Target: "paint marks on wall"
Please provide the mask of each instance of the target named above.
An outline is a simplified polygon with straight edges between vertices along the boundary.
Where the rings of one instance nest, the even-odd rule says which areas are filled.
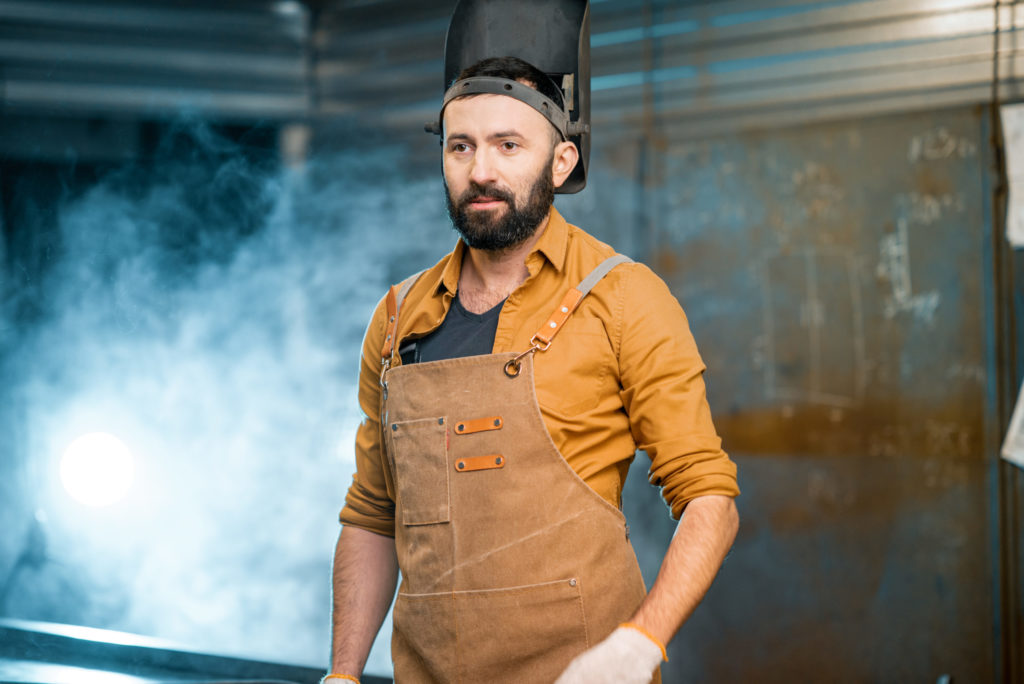
[[[864,395],[866,367],[863,313],[856,260],[853,254],[840,248],[806,248],[801,250],[764,254],[760,266],[763,326],[762,344],[759,353],[762,362],[765,392],[768,397],[787,402],[811,403],[842,408],[857,404]]]
[[[913,136],[909,139],[907,158],[909,162],[929,162],[950,159],[963,159],[975,156],[977,152],[977,146],[974,141],[969,138],[957,134],[945,126],[938,126]]]
[[[925,323],[932,324],[941,298],[937,290],[914,294],[910,263],[910,246],[908,222],[904,217],[897,220],[895,233],[883,235],[880,241],[880,250],[879,261],[876,272],[879,277],[888,281],[891,286],[891,293],[884,301],[883,312],[886,319],[893,319],[899,314],[908,313]]]

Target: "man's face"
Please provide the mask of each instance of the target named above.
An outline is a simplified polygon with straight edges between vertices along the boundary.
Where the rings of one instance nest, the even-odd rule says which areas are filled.
[[[445,136],[443,162],[449,214],[456,229],[471,248],[498,251],[519,245],[530,237],[547,215],[553,199],[553,128],[545,118],[529,106],[512,98],[499,95],[480,95],[452,101],[444,111]]]

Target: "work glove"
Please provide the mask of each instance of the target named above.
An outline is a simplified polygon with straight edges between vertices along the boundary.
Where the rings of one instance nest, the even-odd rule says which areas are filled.
[[[655,670],[663,658],[667,660],[664,648],[659,642],[638,627],[623,623],[604,640],[575,658],[554,684],[647,684],[651,681]]]

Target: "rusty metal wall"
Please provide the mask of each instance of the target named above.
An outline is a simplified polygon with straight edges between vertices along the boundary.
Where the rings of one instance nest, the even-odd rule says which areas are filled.
[[[638,138],[633,144],[596,143],[591,187],[578,198],[562,198],[567,216],[651,264],[668,282],[686,310],[707,366],[708,393],[718,429],[741,470],[741,534],[710,595],[672,645],[667,681],[715,682],[870,681],[933,681],[947,673],[957,681],[996,681],[1000,673],[997,378],[999,373],[993,339],[993,263],[987,123],[983,109],[960,109],[866,119],[657,146]],[[655,569],[672,527],[651,500],[642,459],[637,459],[626,496],[629,515],[657,541],[641,550],[646,570]]]

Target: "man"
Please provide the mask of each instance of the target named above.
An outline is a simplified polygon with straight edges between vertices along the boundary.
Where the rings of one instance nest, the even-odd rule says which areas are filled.
[[[647,682],[656,677],[667,644],[707,590],[737,532],[735,466],[721,450],[704,397],[702,365],[680,306],[658,277],[566,222],[552,206],[553,190],[569,177],[579,160],[577,148],[543,111],[561,103],[561,93],[545,74],[516,58],[487,59],[461,73],[458,84],[484,83],[481,91],[464,97],[450,89],[443,110],[443,169],[451,218],[462,239],[439,264],[393,289],[377,308],[364,340],[359,396],[366,417],[357,434],[357,471],[346,500],[335,558],[331,679],[357,679],[392,599],[399,567],[404,577],[395,604],[392,648],[397,682]],[[651,592],[646,594],[619,507],[624,476],[638,446],[652,458],[651,477],[680,521]]]

